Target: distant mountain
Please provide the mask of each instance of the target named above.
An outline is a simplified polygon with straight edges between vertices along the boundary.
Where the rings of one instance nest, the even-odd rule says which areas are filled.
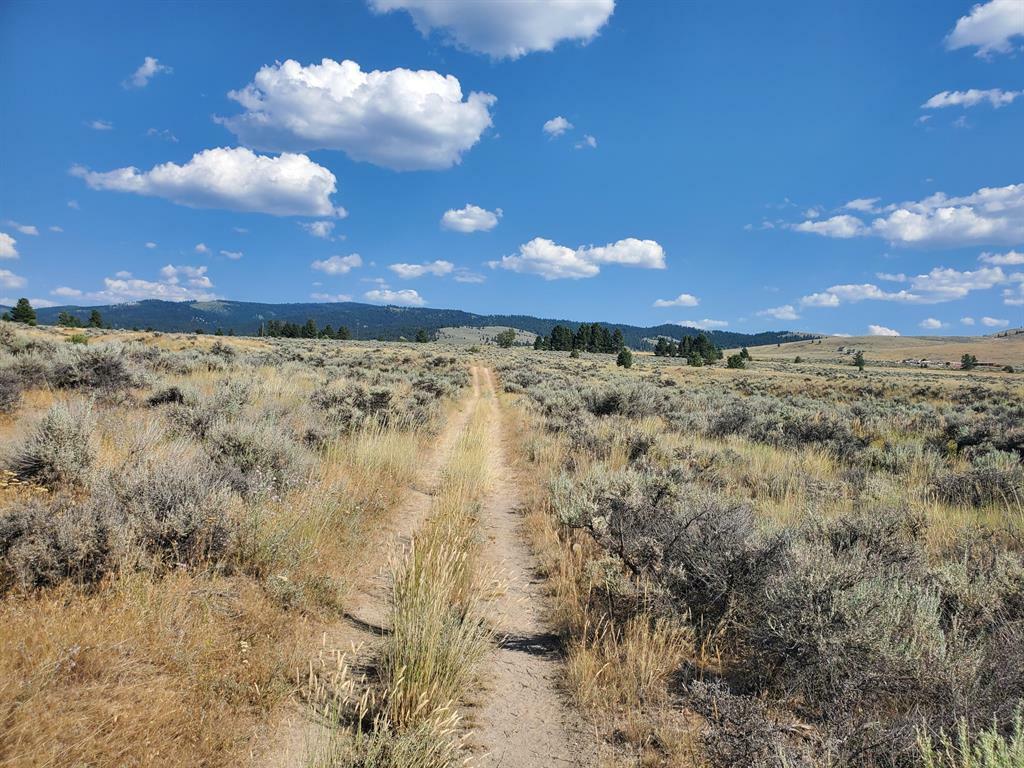
[[[547,319],[524,315],[481,315],[458,310],[370,305],[358,302],[273,304],[228,301],[176,302],[147,300],[137,302],[95,307],[58,306],[36,310],[41,324],[55,324],[60,313],[67,312],[86,322],[92,309],[99,309],[106,323],[116,328],[150,329],[168,332],[187,332],[199,330],[213,334],[217,329],[242,335],[256,335],[262,323],[271,320],[303,324],[310,318],[319,326],[348,327],[356,339],[394,340],[413,337],[419,328],[431,333],[439,329],[462,326],[479,327],[490,326],[511,327],[546,336],[557,323],[574,329],[583,321]],[[611,330],[620,329],[630,348],[648,348],[659,335],[677,339],[702,333],[700,329],[670,324],[646,327],[600,322]],[[714,330],[704,332],[722,348],[771,344],[805,338],[810,335],[786,331],[746,334]]]

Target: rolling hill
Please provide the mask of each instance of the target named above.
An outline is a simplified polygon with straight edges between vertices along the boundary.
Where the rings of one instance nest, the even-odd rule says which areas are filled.
[[[192,302],[144,301],[96,307],[57,306],[36,310],[41,324],[55,324],[60,313],[67,312],[85,322],[93,308],[101,312],[105,322],[115,328],[150,329],[169,332],[200,331],[212,333],[219,329],[241,335],[257,335],[262,323],[272,320],[302,324],[311,318],[319,326],[348,327],[356,339],[394,340],[413,337],[419,328],[435,335],[442,328],[473,327],[511,327],[535,334],[548,334],[556,323],[576,329],[580,321],[549,319],[523,315],[482,315],[451,309],[415,308],[374,305],[354,302],[277,304],[227,301]],[[675,338],[702,333],[700,329],[669,324],[646,327],[601,322],[611,330],[619,329],[630,347],[638,349],[649,347],[652,339],[662,336]],[[715,330],[704,332],[720,347],[767,345],[811,337],[806,334],[780,331],[746,334]]]

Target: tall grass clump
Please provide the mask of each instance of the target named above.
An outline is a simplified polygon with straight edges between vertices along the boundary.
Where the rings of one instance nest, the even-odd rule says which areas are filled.
[[[1019,709],[1008,733],[1002,733],[994,726],[974,734],[970,733],[966,721],[960,721],[953,735],[943,730],[935,741],[926,733],[919,734],[918,740],[922,768],[1018,768],[1024,764],[1024,719]]]
[[[445,471],[424,532],[415,537],[409,552],[393,571],[392,628],[380,661],[388,719],[399,728],[433,718],[438,711],[449,711],[464,693],[489,645],[473,568],[476,545],[476,515],[487,483],[484,409],[490,405],[478,406]]]

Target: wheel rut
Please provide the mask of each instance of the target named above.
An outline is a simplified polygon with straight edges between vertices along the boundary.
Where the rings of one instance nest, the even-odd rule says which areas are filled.
[[[471,388],[469,396],[460,402],[425,456],[418,476],[383,524],[378,535],[368,545],[364,558],[352,576],[353,588],[347,597],[344,618],[325,632],[322,639],[323,648],[328,651],[344,651],[361,646],[369,648],[378,643],[387,631],[390,586],[389,565],[407,550],[415,533],[426,520],[430,512],[432,500],[447,465],[482,392],[482,371],[474,365],[471,369]],[[309,748],[323,735],[322,726],[310,718],[307,707],[296,707],[277,728],[278,734],[274,737],[275,749],[256,763],[261,768],[303,768]]]
[[[547,600],[535,561],[522,532],[521,505],[507,457],[500,404],[497,399],[493,373],[487,368],[480,370],[483,405],[490,409],[488,435],[491,488],[482,510],[480,523],[483,540],[480,564],[495,575],[504,588],[492,604],[497,643],[484,668],[485,683],[478,707],[471,714],[474,732],[469,744],[479,752],[473,765],[495,768],[540,768],[550,766],[591,766],[598,763],[597,742],[577,712],[567,705],[558,683],[563,662],[557,637],[548,632],[544,618]]]

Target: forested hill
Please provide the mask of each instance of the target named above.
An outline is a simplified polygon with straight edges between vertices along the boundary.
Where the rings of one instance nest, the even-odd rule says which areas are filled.
[[[545,335],[557,324],[576,330],[581,321],[539,318],[526,315],[480,315],[459,310],[381,306],[354,302],[277,304],[225,301],[198,302],[145,301],[97,307],[62,306],[37,309],[39,323],[56,324],[59,313],[67,312],[86,322],[92,309],[99,309],[105,323],[116,328],[132,328],[183,332],[201,330],[206,333],[234,331],[237,335],[256,335],[262,323],[272,320],[302,324],[311,318],[319,326],[348,327],[354,338],[390,340],[413,337],[420,328],[431,334],[439,328],[461,326],[506,326]],[[701,333],[699,329],[670,324],[646,327],[607,323],[597,320],[611,331],[620,329],[627,345],[635,349],[650,347],[653,339],[661,335],[676,338]],[[747,334],[708,330],[707,335],[720,347],[752,346],[793,340],[806,335],[784,331]]]

